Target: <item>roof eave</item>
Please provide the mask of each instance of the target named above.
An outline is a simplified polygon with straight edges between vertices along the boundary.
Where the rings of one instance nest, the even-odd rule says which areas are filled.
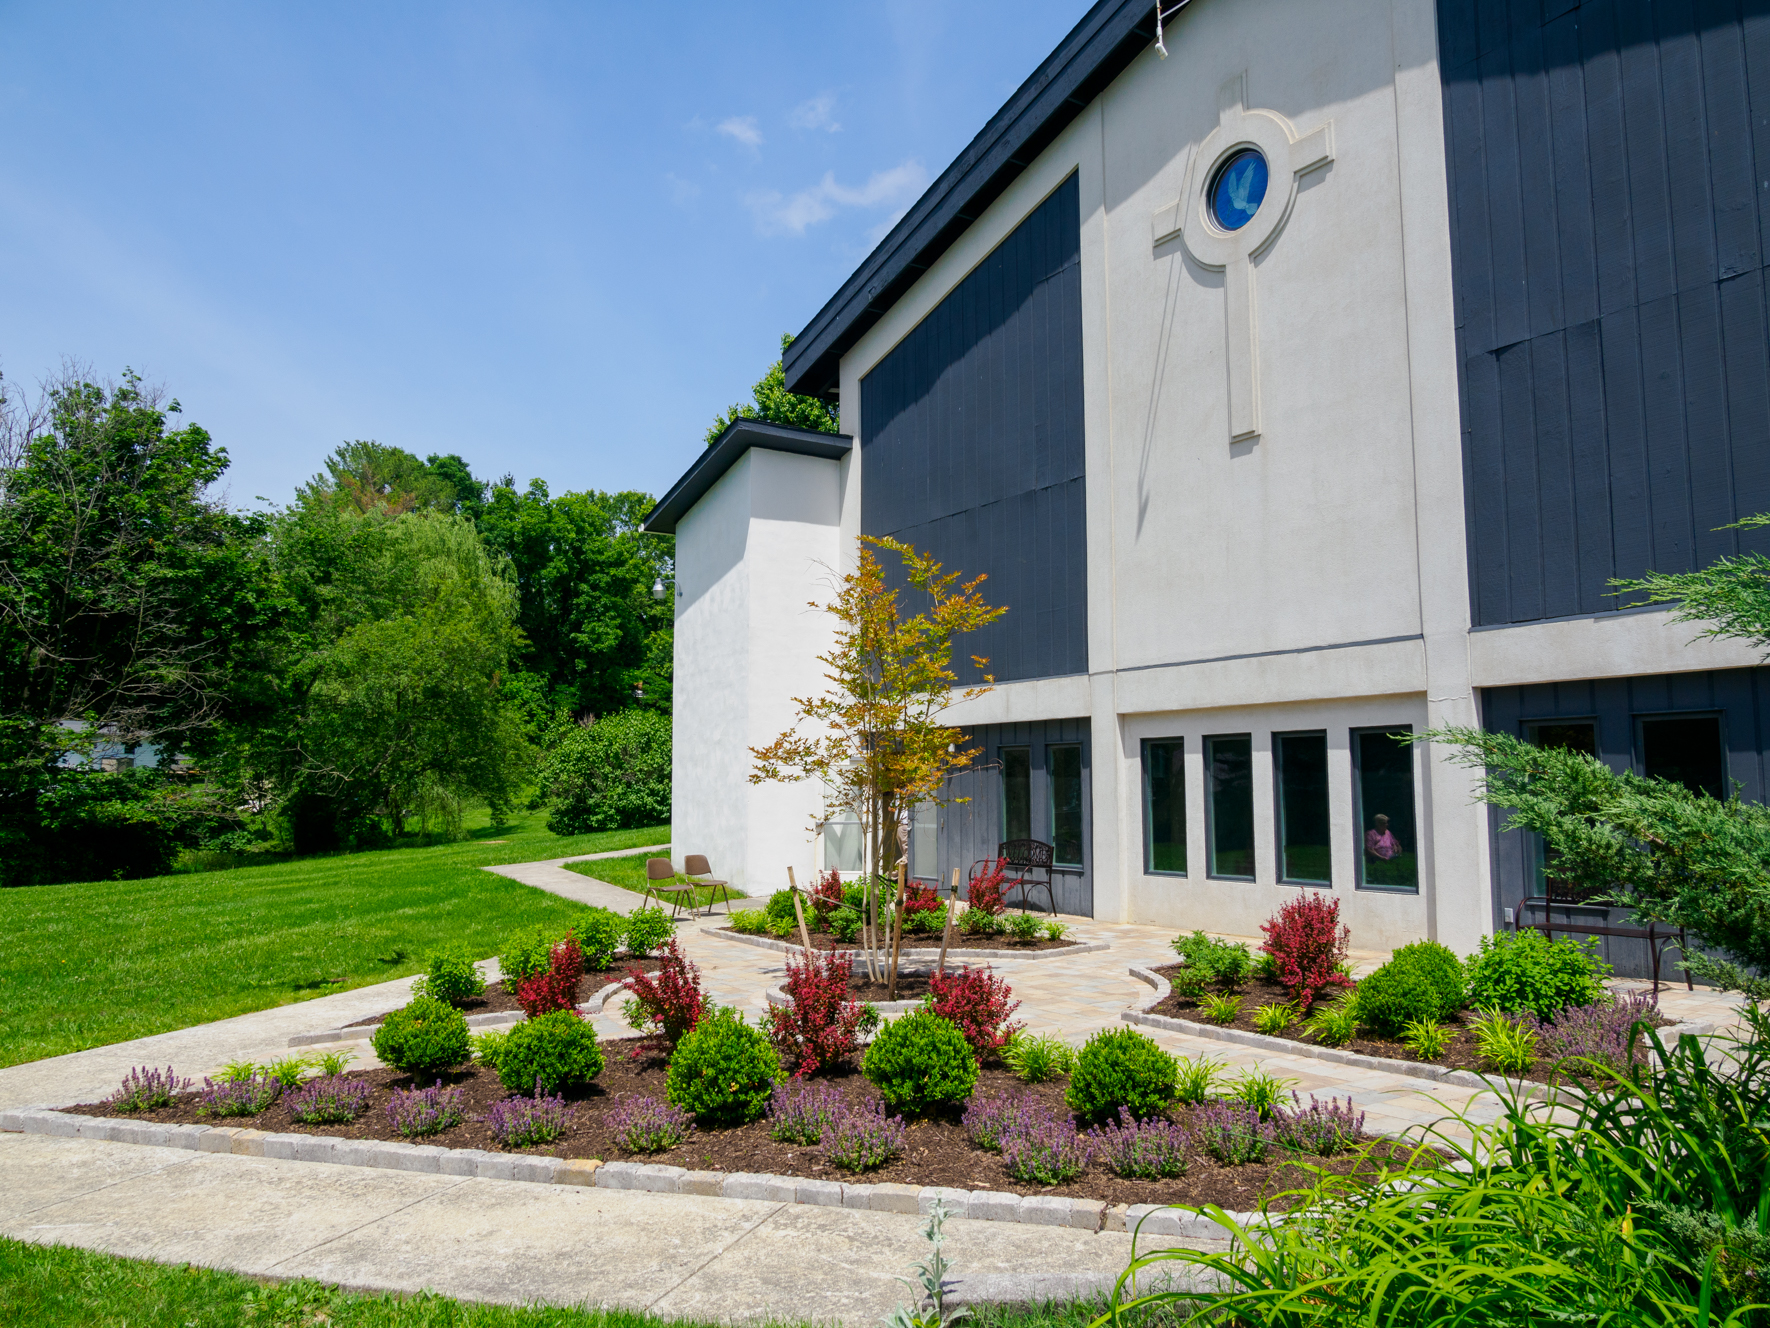
[[[737,419],[727,426],[647,514],[640,527],[648,533],[675,534],[678,522],[749,449],[758,448],[836,460],[848,454],[854,444],[851,436],[810,430],[753,419]]]

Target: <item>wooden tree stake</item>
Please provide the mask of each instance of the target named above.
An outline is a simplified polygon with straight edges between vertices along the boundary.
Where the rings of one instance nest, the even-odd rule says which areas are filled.
[[[789,865],[787,872],[789,879],[789,887],[791,892],[797,920],[807,958],[805,962],[810,963],[810,956],[812,948],[799,891],[797,886],[793,868]]]
[[[907,885],[907,865],[900,861],[898,868],[898,883],[893,920],[891,939],[890,973],[888,986],[887,1001],[895,1001],[904,917],[905,896]]]
[[[960,868],[954,867],[952,874],[952,897],[946,902],[942,940],[937,971],[944,976],[944,966],[952,929],[956,908],[960,874]]]

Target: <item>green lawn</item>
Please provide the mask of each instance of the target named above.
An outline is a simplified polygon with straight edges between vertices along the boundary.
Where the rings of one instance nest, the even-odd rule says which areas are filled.
[[[518,813],[507,826],[470,825],[465,842],[311,858],[217,872],[0,890],[0,1066],[125,1040],[324,995],[417,972],[431,947],[460,940],[482,957],[495,954],[500,940],[518,926],[568,921],[581,906],[479,869],[488,866],[665,842],[667,826],[573,837],[557,837],[544,829],[545,812]]]
[[[487,1306],[430,1295],[353,1294],[306,1280],[267,1285],[239,1275],[184,1265],[164,1265],[64,1247],[33,1245],[0,1236],[0,1324],[52,1328],[256,1328],[418,1328],[703,1328],[698,1321],[670,1319],[625,1310]],[[1051,1305],[1035,1307],[978,1306],[965,1322],[969,1328],[1084,1328],[1103,1305]],[[731,1306],[734,1317],[746,1307]]]
[[[564,864],[565,869],[642,895],[647,887],[646,864],[649,858],[663,854],[642,853],[635,856]],[[710,889],[696,889],[693,894],[695,908],[705,907],[714,897],[723,900],[729,895],[732,899],[743,898],[737,890],[717,891]],[[663,902],[670,903],[672,898],[666,895]]]

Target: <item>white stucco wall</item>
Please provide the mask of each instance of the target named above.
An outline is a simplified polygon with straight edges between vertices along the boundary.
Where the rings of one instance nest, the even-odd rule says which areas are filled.
[[[814,865],[813,827],[820,813],[818,790],[806,785],[750,784],[751,748],[764,746],[793,725],[792,697],[821,692],[824,680],[816,656],[829,647],[832,619],[807,605],[830,600],[839,551],[842,463],[752,447],[677,524],[673,745],[673,854],[706,853],[716,873],[751,895],[784,888],[789,864],[805,884]]]

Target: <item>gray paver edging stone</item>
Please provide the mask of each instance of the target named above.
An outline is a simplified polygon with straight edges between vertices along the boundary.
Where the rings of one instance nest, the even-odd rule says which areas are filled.
[[[1128,974],[1154,988],[1154,994],[1119,1015],[1126,1022],[1197,1037],[1240,1044],[1284,1054],[1308,1057],[1361,1069],[1373,1070],[1472,1088],[1490,1088],[1501,1081],[1533,1098],[1542,1099],[1552,1091],[1549,1086],[1535,1081],[1478,1075],[1474,1072],[1371,1055],[1150,1013],[1153,1007],[1170,996],[1171,986],[1164,977],[1147,967],[1131,965]],[[1715,1032],[1713,1023],[1693,1022],[1658,1029],[1662,1038],[1674,1038],[1680,1034],[1705,1035]],[[1583,1096],[1578,1088],[1566,1087],[1560,1091],[1571,1096]]]
[[[1110,950],[1110,942],[1080,942],[1066,947],[1044,950],[948,950],[947,959],[949,964],[975,960],[1031,962],[1069,957]],[[727,930],[703,928],[699,934],[787,954],[800,952],[804,946],[766,936],[748,935]],[[900,950],[900,961],[936,963],[941,952],[935,947],[915,947]]]
[[[705,1172],[658,1164],[561,1158],[286,1132],[266,1132],[245,1127],[168,1124],[83,1116],[41,1105],[0,1110],[0,1131],[75,1137],[272,1159],[545,1184],[561,1184],[665,1194],[699,1195],[916,1215],[929,1213],[936,1201],[944,1202],[953,1216],[1090,1231],[1131,1231],[1190,1239],[1227,1240],[1230,1234],[1216,1220],[1184,1209],[1152,1205],[1108,1206],[1103,1201],[886,1183],[858,1184],[770,1174]],[[1267,1222],[1262,1214],[1230,1212],[1226,1217],[1243,1227]]]
[[[885,1017],[909,1013],[921,1008],[923,1002],[919,999],[890,1002],[878,1001],[870,1003],[880,1016]],[[793,1003],[791,999],[779,986],[766,989],[765,998],[769,1006],[788,1007]]]
[[[287,1044],[292,1047],[346,1041],[367,1040],[373,1037],[375,1025],[354,1025],[291,1036]],[[496,1012],[467,1016],[467,1023],[470,1029],[486,1029],[512,1026],[526,1020],[527,1016],[522,1010]],[[588,1000],[577,1005],[578,1011],[585,1015],[601,1014],[607,1001],[623,988],[623,980],[617,980],[600,989]]]

